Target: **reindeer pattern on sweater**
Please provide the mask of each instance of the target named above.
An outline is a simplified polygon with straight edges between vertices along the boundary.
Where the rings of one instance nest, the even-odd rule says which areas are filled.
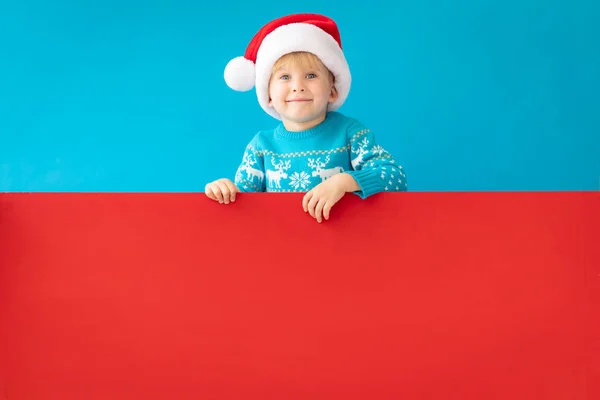
[[[235,174],[235,182],[242,192],[307,192],[320,183],[339,173],[347,173],[353,176],[361,188],[356,194],[364,198],[380,192],[407,191],[406,176],[402,166],[398,165],[393,156],[377,143],[374,134],[357,120],[345,116],[337,112],[329,112],[325,120],[319,125],[309,130],[298,132],[287,131],[282,124],[272,130],[258,132],[246,147],[241,162]]]

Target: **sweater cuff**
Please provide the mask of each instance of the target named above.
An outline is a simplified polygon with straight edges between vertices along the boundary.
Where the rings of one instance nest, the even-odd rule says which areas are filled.
[[[374,194],[378,193],[381,189],[381,180],[379,176],[380,172],[374,169],[363,169],[365,170],[347,171],[348,175],[349,174],[355,179],[361,190],[353,192],[364,199]]]

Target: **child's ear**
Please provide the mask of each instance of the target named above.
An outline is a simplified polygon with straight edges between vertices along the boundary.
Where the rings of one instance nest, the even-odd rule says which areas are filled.
[[[329,102],[333,102],[338,99],[339,94],[335,86],[336,85],[332,85],[329,101]]]

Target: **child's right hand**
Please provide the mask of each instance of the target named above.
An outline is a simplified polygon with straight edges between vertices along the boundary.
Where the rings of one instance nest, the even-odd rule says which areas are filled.
[[[222,204],[228,204],[235,201],[236,193],[240,192],[239,188],[230,180],[226,178],[222,178],[210,183],[206,185],[205,190],[205,194],[211,199],[217,201]]]

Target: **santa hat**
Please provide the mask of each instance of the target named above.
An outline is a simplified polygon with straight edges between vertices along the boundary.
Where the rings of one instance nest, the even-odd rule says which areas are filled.
[[[351,86],[351,75],[342,48],[340,34],[336,23],[331,19],[322,15],[314,14],[295,14],[279,18],[268,23],[257,32],[247,47],[245,55],[234,58],[225,66],[224,77],[227,85],[235,91],[248,91],[255,87],[260,106],[269,114],[275,118],[280,119],[279,114],[269,104],[268,86],[273,65],[281,56],[293,52],[302,51],[314,53],[335,76],[335,86],[339,95],[335,101],[329,104],[329,111],[337,110],[343,104],[347,97]]]

